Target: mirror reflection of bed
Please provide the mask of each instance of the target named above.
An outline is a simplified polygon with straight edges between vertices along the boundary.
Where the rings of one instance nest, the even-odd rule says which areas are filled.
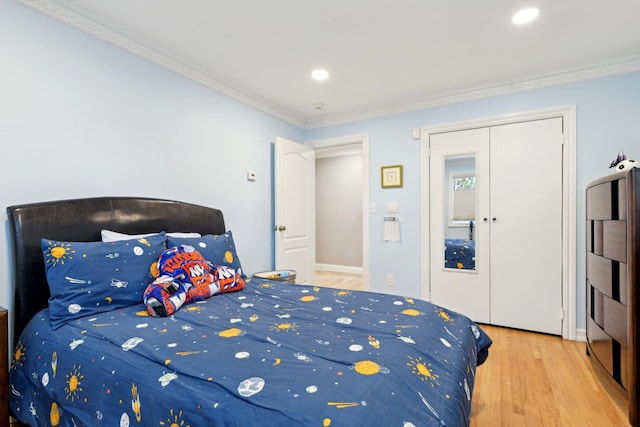
[[[448,190],[444,193],[448,200],[443,205],[447,211],[444,216],[445,220],[444,229],[444,268],[458,270],[475,270],[476,245],[474,231],[476,207],[476,187],[475,154],[471,153],[451,155],[445,156],[445,180],[448,184]]]
[[[475,270],[475,241],[467,239],[445,239],[445,268],[452,269]]]

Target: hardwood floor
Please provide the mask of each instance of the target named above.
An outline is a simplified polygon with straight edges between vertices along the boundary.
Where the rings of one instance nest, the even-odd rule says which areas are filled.
[[[322,287],[326,287],[350,290],[363,290],[363,276],[359,274],[341,273],[326,271],[316,271],[316,275],[314,283],[315,284]]]
[[[586,355],[585,343],[564,340],[558,337],[484,325],[482,329],[486,331],[493,341],[488,360],[477,369],[472,404],[471,427],[502,426],[591,426],[595,427],[612,426],[629,426],[626,403],[617,389],[607,387],[607,382],[601,381],[598,369],[592,365],[592,359]]]

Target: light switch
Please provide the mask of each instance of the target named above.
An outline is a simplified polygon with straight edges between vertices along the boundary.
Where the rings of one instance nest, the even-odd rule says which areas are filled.
[[[389,202],[387,206],[387,212],[390,213],[397,213],[398,211],[398,206],[397,202]]]
[[[375,203],[370,203],[370,207],[369,212],[371,214],[375,214],[377,211],[377,207]]]

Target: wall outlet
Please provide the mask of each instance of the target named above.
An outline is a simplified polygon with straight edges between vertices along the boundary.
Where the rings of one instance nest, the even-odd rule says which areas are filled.
[[[394,286],[394,276],[391,274],[387,274],[386,277],[386,285],[389,286]]]

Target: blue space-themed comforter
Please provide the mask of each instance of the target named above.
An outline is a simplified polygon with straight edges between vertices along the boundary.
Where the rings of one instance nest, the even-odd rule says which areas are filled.
[[[142,304],[77,319],[53,331],[46,310],[39,312],[19,339],[10,368],[10,406],[14,415],[28,425],[77,426],[364,426],[468,426],[476,367],[486,359],[491,340],[468,318],[421,300],[376,293],[348,291],[251,279],[242,292],[218,295],[186,306],[169,318],[150,318]]]
[[[468,269],[472,270],[475,269],[475,240],[457,239],[445,239],[445,268],[462,269]]]

